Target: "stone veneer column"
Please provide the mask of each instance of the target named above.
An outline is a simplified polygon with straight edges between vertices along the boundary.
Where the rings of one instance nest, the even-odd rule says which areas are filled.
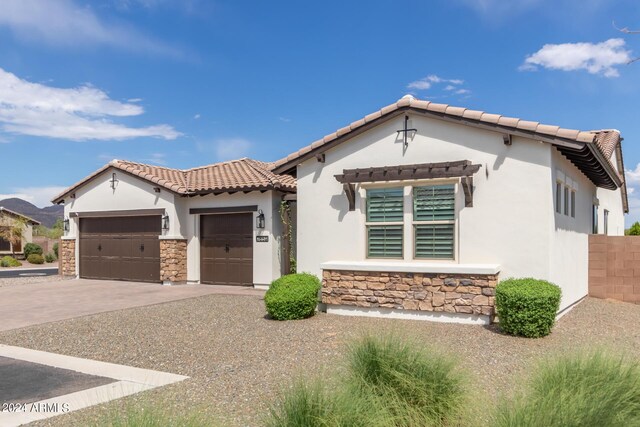
[[[76,276],[76,239],[67,240],[69,239],[61,239],[59,242],[59,273],[63,276]]]
[[[187,241],[184,239],[160,239],[160,278],[164,283],[177,284],[184,284],[187,280]]]
[[[468,314],[494,316],[495,296],[495,289],[497,282],[497,275],[480,275],[416,273],[325,270],[323,274],[322,302],[326,304],[352,306],[367,308],[381,307],[395,309]]]

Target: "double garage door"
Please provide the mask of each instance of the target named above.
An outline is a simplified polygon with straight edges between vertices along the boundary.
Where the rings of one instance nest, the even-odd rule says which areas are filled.
[[[160,282],[160,245],[159,236],[161,232],[161,216],[147,216],[84,218],[80,218],[80,277],[94,279],[105,279],[150,282]]]
[[[161,282],[160,273],[160,251],[161,217],[157,215],[147,216],[80,218],[79,261],[80,277],[84,278],[152,282]],[[200,259],[201,283],[207,284],[251,286],[253,282],[253,217],[251,213],[236,213],[232,214],[201,215],[200,225]]]

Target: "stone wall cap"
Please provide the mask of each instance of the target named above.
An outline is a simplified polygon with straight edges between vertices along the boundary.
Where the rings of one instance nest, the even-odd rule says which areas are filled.
[[[371,271],[384,272],[430,273],[447,274],[472,274],[491,275],[500,273],[500,264],[467,264],[436,262],[413,262],[391,261],[369,261],[330,261],[320,264],[323,270]]]
[[[182,240],[186,241],[187,239],[186,237],[180,236],[176,236],[160,235],[159,238],[161,240]]]

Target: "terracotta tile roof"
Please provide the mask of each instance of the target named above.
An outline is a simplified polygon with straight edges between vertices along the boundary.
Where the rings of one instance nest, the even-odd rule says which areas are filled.
[[[246,158],[237,160],[229,161],[186,170],[175,169],[121,160],[114,160],[87,177],[70,187],[53,199],[53,203],[58,203],[67,195],[108,169],[112,167],[123,171],[146,180],[180,195],[185,195],[277,189],[286,192],[296,192],[296,179],[289,175],[272,173],[272,163],[266,163]]]
[[[592,131],[595,135],[595,142],[598,147],[603,154],[609,159],[611,159],[612,155],[620,141],[620,132],[616,130],[603,130],[599,131]]]
[[[620,139],[620,133],[614,130],[588,131],[561,128],[561,127],[494,114],[416,99],[408,94],[396,102],[387,106],[328,135],[276,162],[273,171],[280,172],[295,166],[295,162],[299,160],[310,152],[321,148],[343,136],[360,128],[382,117],[401,109],[410,109],[433,113],[437,115],[459,120],[464,118],[468,122],[490,125],[505,131],[523,131],[539,137],[555,138],[582,143],[595,143],[599,150],[609,159]]]
[[[288,175],[279,175],[271,172],[270,164],[246,158],[192,169],[185,171],[187,180],[188,192],[215,192],[242,191],[248,189],[280,189],[284,191],[296,191],[296,179]]]

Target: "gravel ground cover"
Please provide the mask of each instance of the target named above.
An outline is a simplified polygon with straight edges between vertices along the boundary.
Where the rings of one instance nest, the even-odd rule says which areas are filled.
[[[332,375],[340,371],[346,343],[364,333],[396,333],[442,350],[459,360],[469,373],[475,388],[474,406],[480,420],[486,420],[496,398],[522,383],[529,368],[542,358],[568,352],[599,347],[623,352],[640,358],[640,306],[588,298],[560,320],[550,336],[539,339],[516,338],[500,334],[494,326],[486,327],[384,319],[345,317],[321,313],[307,320],[280,322],[267,319],[261,297],[211,295],[193,299],[96,315],[0,333],[1,343],[191,376],[186,381],[124,399],[44,421],[35,425],[70,426],[90,425],[110,411],[154,403],[174,413],[206,412],[215,415],[222,425],[258,425],[274,395],[299,375]]]

